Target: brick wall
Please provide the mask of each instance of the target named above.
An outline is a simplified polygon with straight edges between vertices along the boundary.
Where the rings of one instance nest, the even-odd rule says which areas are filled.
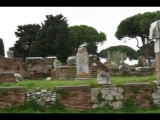
[[[146,82],[142,83],[125,83],[123,84],[124,90],[124,99],[131,98],[134,100],[134,104],[139,106],[140,107],[150,107],[151,105],[150,103],[152,98],[153,86],[150,84]]]
[[[24,68],[25,64],[26,63],[24,63],[22,58],[10,58],[0,57],[0,69],[1,69],[14,72],[16,73],[20,73],[22,76],[23,78],[25,75],[25,66]]]
[[[29,78],[34,79],[38,79],[42,77],[51,77],[51,70],[53,69],[53,65],[51,63],[41,62],[39,63],[27,63],[26,66],[26,77]]]
[[[19,105],[24,103],[25,99],[25,89],[21,87],[1,87],[0,90],[0,110],[2,110],[9,107]]]
[[[57,98],[62,105],[64,105],[65,108],[69,110],[85,110],[91,108],[91,90],[89,86],[59,86],[58,88],[57,86],[56,92]]]
[[[96,103],[98,98],[96,94],[98,93],[97,90],[101,90],[102,96],[100,97],[104,97],[107,100],[114,100],[113,105],[116,109],[118,106],[118,109],[122,107],[120,102],[129,98],[133,99],[135,104],[141,107],[150,107],[152,102],[152,101],[156,101],[154,103],[160,106],[160,102],[155,103],[157,100],[160,101],[159,91],[160,87],[156,92],[156,86],[152,86],[151,84],[147,83],[143,82],[145,83],[126,83],[121,86],[122,87],[110,86],[105,86],[97,88],[92,88],[92,91],[89,85],[84,85],[64,86],[59,86],[56,88],[56,96],[55,100],[58,100],[66,109],[71,110],[79,110],[81,111],[86,110],[90,108],[93,108],[93,103]],[[2,110],[5,108],[10,107],[15,105],[19,105],[24,103],[26,99],[26,90],[22,87],[1,87],[0,90],[0,110]],[[98,106],[96,107],[101,107],[106,105],[105,101],[100,101],[103,103],[97,104]],[[112,98],[114,97],[119,101],[115,101],[116,100]],[[54,96],[55,94],[51,94],[49,95]],[[118,94],[121,92],[122,95]],[[115,103],[115,105],[114,106],[114,101]],[[35,92],[34,95],[36,95]],[[96,99],[95,99],[92,98],[96,98]],[[120,103],[119,105],[117,104]]]
[[[0,84],[7,82],[16,82],[15,75],[14,77],[14,72],[0,72]]]
[[[76,70],[76,66],[61,66],[55,70],[52,70],[52,76],[51,74],[52,78],[65,79],[74,79],[75,78]]]
[[[8,71],[21,74],[23,78],[26,78],[37,79],[41,77],[50,77],[51,75],[51,71],[53,67],[52,63],[48,63],[44,62],[36,64],[28,63],[23,62],[23,58],[10,58],[0,57],[0,69],[2,69],[4,71]]]

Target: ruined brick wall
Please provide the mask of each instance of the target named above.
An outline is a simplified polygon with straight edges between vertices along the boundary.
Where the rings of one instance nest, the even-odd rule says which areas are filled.
[[[159,93],[160,87],[155,91],[155,87],[157,87],[152,85],[149,83],[146,82],[142,83],[125,83],[121,86],[117,87],[113,85],[114,86],[105,86],[97,88],[93,88],[91,89],[89,85],[84,85],[64,86],[58,86],[56,89],[56,94],[48,94],[47,98],[44,98],[46,101],[48,97],[54,97],[55,99],[53,100],[58,100],[66,109],[71,110],[79,110],[81,111],[86,110],[92,108],[100,107],[104,107],[110,104],[109,101],[111,101],[111,105],[113,108],[117,109],[121,108],[124,104],[125,103],[121,104],[121,103],[128,99],[132,99],[134,102],[134,104],[139,106],[140,107],[151,107],[152,102],[160,106],[160,97]],[[0,90],[0,110],[2,110],[5,108],[13,106],[22,104],[27,100],[27,96],[32,96],[32,97],[36,96],[35,91],[32,91],[33,93],[28,92],[29,95],[26,95],[27,91],[22,87],[1,87]],[[102,101],[99,101],[99,103],[97,103],[100,96],[98,98],[98,96],[99,91],[101,93]]]
[[[74,79],[75,78],[76,70],[76,66],[61,66],[55,70],[52,70],[52,78],[66,79]]]
[[[51,75],[51,71],[53,67],[54,66],[50,63],[47,63],[45,62],[33,64],[31,63],[32,64],[24,62],[23,63],[23,58],[10,58],[0,57],[0,69],[2,69],[4,71],[8,71],[21,74],[23,78],[29,78],[36,79],[40,77],[50,77]]]
[[[25,99],[25,89],[21,87],[1,87],[0,90],[0,110],[2,110],[9,107],[19,105],[24,103]]]
[[[91,91],[90,87],[86,85],[87,86],[61,86],[57,87],[56,92],[57,101],[58,99],[59,101],[62,105],[64,105],[65,108],[69,110],[85,110],[91,108]]]
[[[147,83],[143,82],[145,83],[125,83],[123,84],[124,90],[124,99],[128,99],[129,98],[133,100],[135,105],[138,105],[140,107],[150,107],[151,105],[152,98],[153,86],[151,84]]]
[[[61,79],[74,79],[76,74],[76,66],[61,66],[55,70],[52,70],[51,75],[52,78]],[[92,76],[97,76],[97,73],[99,69],[102,70],[108,70],[108,69],[107,67],[103,65],[104,64],[99,61],[96,61],[92,62],[94,61],[89,61],[89,70]],[[92,66],[92,65],[94,63],[98,66]]]
[[[40,62],[38,63],[26,63],[26,77],[34,79],[38,79],[42,77],[51,77],[51,71],[53,68],[53,64],[44,62]]]
[[[10,58],[0,57],[0,69],[2,69],[6,71],[10,71],[21,74],[23,78],[24,76],[25,78],[25,61],[24,63],[22,58]]]
[[[90,59],[89,64],[89,69],[92,76],[97,76],[98,72],[98,70],[102,70],[105,71],[110,69],[107,67],[102,63],[98,60],[92,61]],[[96,66],[93,66],[94,63]]]
[[[6,60],[5,62],[6,59],[5,58],[0,56],[0,68],[6,70]]]
[[[14,77],[14,72],[0,72],[0,84],[7,82],[16,82],[15,75]]]

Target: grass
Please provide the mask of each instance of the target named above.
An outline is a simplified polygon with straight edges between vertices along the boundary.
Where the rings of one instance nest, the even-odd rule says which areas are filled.
[[[70,110],[66,110],[61,104],[57,102],[53,104],[49,107],[46,107],[42,105],[38,104],[39,103],[34,100],[32,100],[24,102],[24,104],[18,106],[14,106],[9,108],[7,108],[0,112],[1,113],[29,113],[27,114],[32,113],[36,114],[47,113],[55,113],[53,114],[60,113],[79,113],[79,111]]]
[[[82,80],[84,81],[79,80],[75,81],[76,80],[61,80],[55,79],[48,81],[44,79],[36,80],[27,80],[27,79],[20,82],[14,83],[6,83],[0,84],[0,87],[12,87],[10,86],[15,87],[21,86],[23,87],[27,90],[31,89],[35,90],[36,89],[45,89],[50,90],[54,89],[58,86],[65,86],[82,85],[88,85],[93,88],[95,87],[99,87],[100,86],[97,82],[97,78],[95,77],[90,80]],[[111,76],[111,84],[118,85],[122,85],[124,83],[131,83],[144,82],[148,82],[152,84],[153,84],[156,79],[155,75],[149,75],[147,76],[122,76],[124,77]]]
[[[131,76],[117,77],[112,77],[111,80],[112,83],[118,85],[122,85],[124,83],[135,83],[144,82],[148,82],[152,84],[152,82],[153,84],[156,79],[156,76],[154,75],[148,75],[146,76]]]
[[[18,106],[14,106],[6,109],[0,112],[0,114],[7,113],[17,113],[17,114],[21,113],[25,113],[30,114],[30,113],[35,114],[58,114],[62,113],[73,114],[91,114],[126,114],[133,113],[148,114],[155,113],[159,114],[160,112],[160,108],[156,107],[146,108],[141,108],[137,106],[131,105],[131,103],[129,107],[125,106],[120,109],[114,109],[110,107],[96,108],[91,108],[87,110],[83,111],[73,110],[68,110],[64,108],[61,104],[57,102],[53,104],[49,107],[48,108],[39,104],[35,101],[33,100],[29,100],[31,101],[27,101],[23,104]]]

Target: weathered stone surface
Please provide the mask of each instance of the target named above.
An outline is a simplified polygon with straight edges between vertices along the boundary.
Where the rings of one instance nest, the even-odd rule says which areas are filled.
[[[150,24],[149,33],[149,38],[152,39],[159,39],[160,37],[160,20],[158,20]]]
[[[122,106],[122,101],[115,101],[117,102],[113,102],[112,105],[114,109],[120,109]]]
[[[88,53],[85,47],[83,47],[79,49],[76,55],[76,62],[77,74],[89,74],[89,58]]]
[[[110,84],[111,83],[110,80],[110,74],[104,71],[100,70],[99,69],[97,76],[97,80],[98,84]]]
[[[74,56],[69,56],[67,59],[67,65],[71,66],[75,66],[76,64],[76,57]]]

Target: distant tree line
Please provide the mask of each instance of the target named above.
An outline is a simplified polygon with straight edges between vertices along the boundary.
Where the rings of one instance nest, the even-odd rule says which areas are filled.
[[[42,25],[36,24],[19,25],[15,34],[18,39],[14,45],[14,46],[9,49],[14,51],[14,57],[23,57],[25,61],[25,57],[34,56],[44,57],[49,56],[57,56],[58,59],[63,63],[65,63],[68,56],[75,55],[80,45],[81,46],[86,46],[87,50],[90,54],[96,54],[102,56],[100,57],[104,57],[102,54],[106,50],[103,50],[98,53],[97,50],[97,46],[99,43],[103,43],[106,39],[106,37],[105,33],[101,32],[97,32],[97,30],[92,27],[86,25],[82,25],[68,26],[68,22],[66,18],[61,14],[55,16],[51,15],[46,15],[46,20],[45,20],[40,24]],[[155,11],[157,12],[148,12],[141,14],[140,13],[136,15],[132,16],[121,21],[117,28],[117,30],[115,33],[115,37],[119,40],[126,40],[135,39],[137,42],[137,46],[139,50],[135,52],[129,48],[125,48],[125,49],[130,50],[130,52],[126,51],[129,58],[134,58],[139,55],[143,55],[150,61],[151,56],[153,59],[155,55],[154,52],[154,46],[153,42],[149,38],[149,32],[150,24],[155,21],[160,19],[160,11]],[[141,41],[143,46],[139,46],[139,38]],[[124,46],[119,46],[119,49],[125,50],[124,49]],[[1,54],[3,53],[3,50],[0,50]],[[108,49],[113,49],[111,48],[105,48]]]
[[[106,35],[102,32],[97,32],[97,30],[92,27],[85,25],[80,25],[70,26],[69,28],[68,23],[66,17],[65,17],[61,14],[55,16],[51,15],[46,15],[46,20],[39,25],[40,24],[35,24],[19,25],[15,34],[18,39],[14,45],[14,46],[10,49],[14,51],[14,57],[23,57],[25,61],[26,56],[27,57],[32,57],[39,56],[37,57],[56,56],[62,63],[66,63],[67,57],[73,55],[75,55],[80,45],[81,46],[86,46],[87,50],[89,54],[97,54],[98,56],[97,49],[97,45],[100,43],[104,43],[102,42],[106,40]]]
[[[130,47],[123,45],[118,45],[116,46],[112,46],[108,48],[104,49],[99,52],[99,56],[102,58],[107,58],[108,52],[110,52],[110,55],[113,56],[115,55],[113,53],[117,52],[124,53],[125,53],[127,57],[131,60],[133,59],[137,59],[138,57],[137,52],[133,49]]]
[[[144,55],[148,60],[149,61],[149,65],[151,64],[150,59],[153,54],[154,49],[149,49],[152,48],[153,48],[153,43],[149,38],[149,32],[150,24],[160,19],[160,11],[155,11],[157,12],[146,12],[142,14],[138,14],[125,19],[122,21],[120,23],[117,28],[115,35],[116,36],[118,40],[130,40],[130,38],[134,38],[137,42],[137,46],[139,49],[138,53],[140,53]],[[142,43],[142,45],[140,48],[138,39],[140,39]]]

